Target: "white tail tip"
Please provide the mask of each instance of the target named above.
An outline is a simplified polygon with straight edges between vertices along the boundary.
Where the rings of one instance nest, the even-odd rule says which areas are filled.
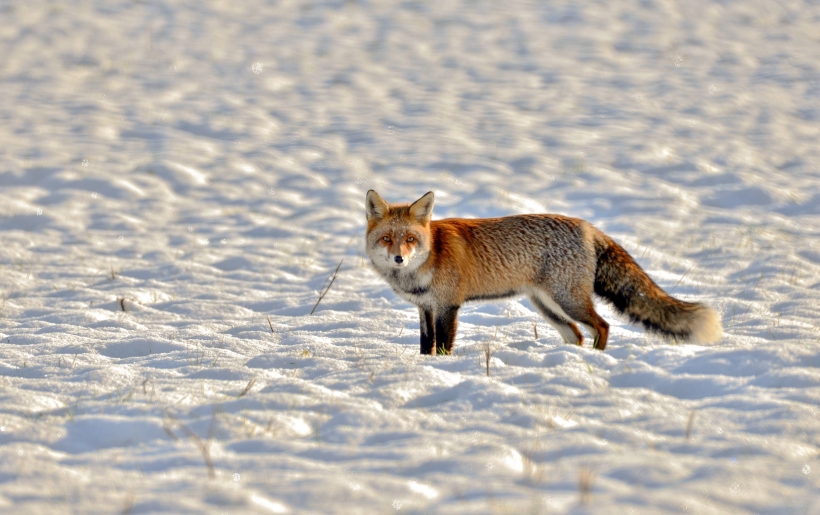
[[[712,344],[717,342],[721,339],[723,332],[720,318],[717,312],[708,306],[702,305],[693,323],[691,338],[692,343],[707,344]]]

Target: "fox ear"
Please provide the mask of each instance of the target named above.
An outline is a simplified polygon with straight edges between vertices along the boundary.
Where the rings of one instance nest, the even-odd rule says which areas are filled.
[[[368,190],[366,198],[366,215],[368,220],[375,219],[380,219],[387,215],[389,211],[389,205],[378,193],[373,190]]]
[[[420,223],[425,224],[429,223],[432,213],[434,202],[434,193],[430,191],[411,205],[409,209],[411,216],[417,219]]]

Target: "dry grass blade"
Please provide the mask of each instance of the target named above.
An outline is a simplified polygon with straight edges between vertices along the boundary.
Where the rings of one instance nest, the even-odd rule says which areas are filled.
[[[209,445],[202,441],[201,438],[192,431],[186,426],[180,422],[178,422],[180,428],[197,446],[200,450],[203,456],[203,458],[208,469],[208,474],[211,479],[215,478],[215,469],[210,454]]]
[[[344,259],[342,259],[339,264],[336,268],[326,289],[322,293],[320,289],[320,296],[309,315],[312,315],[315,311],[323,298],[329,291],[337,276],[338,271]],[[327,278],[326,281],[327,283]]]
[[[275,332],[272,326],[272,323],[269,317],[270,316],[266,316],[267,320],[269,324],[269,326],[271,330],[272,334],[275,334]]]
[[[595,477],[595,472],[586,467],[582,467],[579,472],[579,489],[580,499],[579,501],[582,506],[586,506],[589,503]]]
[[[492,355],[492,350],[491,345],[489,340],[487,340],[484,347],[483,352],[484,350],[486,369],[486,373],[487,377],[490,377],[490,359]],[[498,330],[496,326],[495,334],[493,338],[493,342],[496,339]]]
[[[254,375],[250,380],[246,387],[238,394],[237,398],[240,398],[247,394],[254,385],[256,381],[256,376]]]
[[[694,265],[688,269],[681,277],[678,281],[669,292],[670,295],[680,283],[685,276],[689,273],[694,266]]]
[[[696,413],[696,410],[693,409],[690,413],[687,424],[685,432],[685,438],[688,442],[689,441],[693,427],[694,422]]]
[[[212,459],[210,455],[210,443],[203,442],[201,438],[184,424],[174,418],[164,410],[163,411],[166,417],[172,421],[176,422],[183,433],[190,438],[199,449],[202,455],[208,471],[209,478],[213,479],[216,477],[215,470]],[[212,421],[212,427],[213,425],[213,419]]]
[[[171,424],[174,420],[167,412],[164,408],[163,413],[165,417],[163,421],[162,428],[174,442],[178,441],[180,439],[176,435],[171,428]]]
[[[173,441],[178,441],[178,438],[173,432],[168,424],[163,424],[162,428],[169,436]]]
[[[535,463],[533,459],[533,453],[529,452],[520,452],[522,460],[522,478],[525,483],[534,485],[542,482],[543,480],[544,471],[542,467]]]
[[[216,426],[217,415],[219,408],[215,404],[211,422],[209,426],[208,433],[208,441],[212,440],[215,434]]]
[[[132,512],[134,505],[135,501],[135,497],[133,492],[128,492],[125,498],[123,508],[121,512],[124,515],[128,515]]]
[[[535,322],[532,322],[534,331],[535,339],[538,340],[538,337],[537,326]]]

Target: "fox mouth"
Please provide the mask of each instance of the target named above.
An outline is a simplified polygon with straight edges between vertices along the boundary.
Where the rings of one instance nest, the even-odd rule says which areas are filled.
[[[388,263],[390,267],[395,269],[404,268],[408,266],[409,262],[409,256],[405,257],[398,255],[394,256],[388,257]]]

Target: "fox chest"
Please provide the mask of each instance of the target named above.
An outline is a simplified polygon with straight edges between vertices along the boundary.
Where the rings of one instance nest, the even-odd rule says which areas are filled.
[[[388,283],[396,294],[401,298],[417,306],[433,308],[434,304],[434,298],[431,281],[431,277],[419,276],[415,274],[407,276],[392,275],[387,278]]]

